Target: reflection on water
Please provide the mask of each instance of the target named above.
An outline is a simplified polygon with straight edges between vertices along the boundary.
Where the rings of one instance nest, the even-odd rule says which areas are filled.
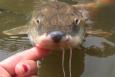
[[[104,11],[105,12],[97,16],[95,25],[97,25],[93,27],[98,28],[100,28],[106,31],[110,31],[114,33],[113,34],[111,37],[107,38],[109,40],[105,40],[102,38],[98,38],[97,36],[96,40],[89,38],[87,38],[87,41],[90,41],[84,43],[85,47],[88,47],[88,48],[80,50],[76,50],[76,48],[73,53],[72,64],[72,77],[114,77],[115,75],[115,47],[111,47],[115,44],[112,44],[112,42],[115,42],[115,21],[114,23],[115,17],[115,6],[110,6],[112,7],[108,7],[102,11]],[[17,26],[25,25],[29,19],[30,19],[32,10],[37,6],[33,6],[37,4],[39,5],[36,7],[40,7],[40,4],[46,2],[46,0],[40,0],[36,1],[32,0],[10,0],[0,0],[0,60],[1,60],[9,56],[10,55],[23,50],[31,47],[29,40],[24,36],[12,36],[10,37],[2,34],[2,31],[5,30],[10,29]],[[59,51],[54,52],[50,55],[42,62],[40,70],[40,76],[43,77],[63,77],[63,75],[61,65],[61,58],[62,52],[61,50]],[[68,66],[69,51],[66,52],[65,61],[66,77],[69,77]],[[92,47],[92,43],[94,46],[93,42],[97,48],[89,48],[89,46]],[[71,0],[61,0],[64,1],[71,2],[72,4]],[[102,51],[101,52],[98,48],[101,47],[102,47]],[[72,0],[76,2],[78,0]],[[82,2],[86,0],[80,0]],[[15,3],[15,5],[14,5],[11,3]],[[111,42],[107,41],[110,40]],[[49,0],[47,0],[48,3]],[[89,0],[88,0],[86,1],[91,1]],[[104,46],[104,51],[103,49]],[[110,44],[107,44],[108,43]]]
[[[115,77],[115,55],[102,58],[95,57],[87,55],[85,57],[85,67],[84,65],[85,68],[83,73],[81,77]]]
[[[16,51],[20,49],[24,50],[25,49],[29,48],[30,47],[30,43],[27,37],[26,38],[24,37],[19,37],[13,36],[11,37],[7,38],[9,37],[1,39],[0,38],[0,42],[1,46],[0,44],[0,49],[3,50],[11,52]]]

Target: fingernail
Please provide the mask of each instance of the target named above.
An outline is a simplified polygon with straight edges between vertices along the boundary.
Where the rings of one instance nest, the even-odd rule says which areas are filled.
[[[22,65],[25,72],[28,72],[29,70],[27,65],[25,64]]]

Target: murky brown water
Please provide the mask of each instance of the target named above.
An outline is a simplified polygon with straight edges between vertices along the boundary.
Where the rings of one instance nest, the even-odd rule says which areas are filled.
[[[33,0],[0,0],[0,60],[2,60],[13,54],[23,50],[31,47],[31,45],[27,37],[23,36],[23,37],[18,36],[14,36],[10,37],[2,34],[2,31],[9,29],[26,24],[27,22],[31,17],[31,12],[33,9],[34,11],[33,6],[37,4],[39,6],[43,1],[47,2],[44,0],[37,0],[39,1]],[[92,49],[81,51],[77,50],[76,52],[73,52],[72,65],[72,77],[115,77],[115,47],[113,47],[104,43],[104,46],[106,46],[104,51],[102,52],[97,49],[95,51]],[[113,33],[113,34],[111,37],[107,38],[109,41],[106,40],[101,38],[95,37],[90,37],[96,40],[91,40],[89,39],[91,38],[87,38],[88,41],[90,40],[90,42],[88,42],[84,43],[85,46],[88,47],[94,43],[95,43],[97,47],[103,47],[103,42],[106,42],[110,44],[112,42],[114,43],[115,41],[115,6],[110,6],[112,7],[108,7],[105,9],[105,13],[101,14],[98,17],[97,15],[95,26],[96,24],[96,28],[100,28],[106,30],[104,31],[109,31]],[[61,59],[62,51],[56,51],[58,52],[54,52],[50,55],[42,62],[40,70],[40,76],[43,77],[63,77],[62,69],[61,64]],[[66,52],[65,61],[66,77],[69,77],[68,66],[68,60],[69,52]],[[66,1],[70,3],[71,3],[71,0],[64,0]],[[84,0],[80,1],[83,2],[84,2]],[[111,42],[109,42],[110,40]]]

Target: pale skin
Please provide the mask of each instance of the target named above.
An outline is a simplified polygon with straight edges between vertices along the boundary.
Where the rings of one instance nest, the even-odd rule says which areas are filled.
[[[36,61],[39,59],[41,59],[46,56],[49,52],[49,50],[41,48],[35,47],[32,48],[27,50],[26,50],[22,52],[16,54],[0,62],[0,77],[38,77],[37,73],[38,71],[38,69],[36,69],[40,66],[37,66]]]
[[[38,59],[42,59],[43,58],[47,55],[48,55],[48,54],[50,50],[37,47],[33,47],[33,48],[26,50],[22,52],[16,54],[0,62],[0,77],[38,77],[37,72],[39,72],[37,68],[40,66],[37,66],[36,62]],[[82,6],[94,9],[96,8],[97,9],[96,5],[98,4],[102,5],[100,4],[105,5],[105,4],[107,5],[111,5],[113,1],[114,0],[97,0],[97,2],[95,3],[90,3],[86,5],[82,4],[84,5],[81,4],[80,7]]]

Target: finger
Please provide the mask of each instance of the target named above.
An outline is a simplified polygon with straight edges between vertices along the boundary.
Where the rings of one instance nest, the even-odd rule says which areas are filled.
[[[45,53],[46,55],[46,53],[50,51],[47,51],[47,50],[36,47],[33,47],[33,48],[26,50],[22,52],[16,54],[0,62],[1,67],[2,65],[6,70],[7,68],[7,71],[13,75],[15,74],[15,70],[14,72],[15,67],[17,64],[19,62],[26,59],[27,60],[35,60],[35,61],[39,59],[42,59]],[[10,64],[10,65],[9,66],[9,64]]]
[[[11,77],[11,75],[2,67],[0,67],[0,77]]]
[[[20,77],[24,77],[27,76],[25,77],[37,74],[37,70],[38,71],[36,62],[32,60],[24,60],[26,61],[22,61],[16,65],[15,70],[16,75]]]

